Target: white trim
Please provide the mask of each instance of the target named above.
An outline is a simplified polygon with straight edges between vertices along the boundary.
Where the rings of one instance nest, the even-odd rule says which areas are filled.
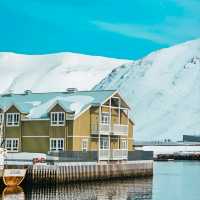
[[[119,92],[117,90],[113,92],[112,95],[111,95],[107,98],[106,99],[106,100],[102,102],[101,105],[101,106],[105,103],[107,102],[105,101],[107,101],[111,98],[116,94]]]
[[[87,107],[82,111],[74,117],[74,121],[76,119],[85,112],[91,107],[93,106],[91,105],[90,105]],[[113,91],[112,96],[111,94],[108,98],[107,97],[105,101],[102,102],[104,103],[100,103],[99,108],[101,106],[114,95],[119,92],[117,91]],[[120,97],[121,97],[121,96],[120,95]],[[98,107],[98,106],[97,105],[97,107]]]
[[[15,112],[11,113],[6,113],[6,126],[9,127],[19,127],[20,125],[20,113],[18,112]],[[8,116],[11,115],[12,116],[12,120],[10,125],[8,122]],[[16,123],[15,125],[14,116],[18,116],[18,121],[16,122],[17,124]]]
[[[49,148],[50,152],[55,152],[64,151],[65,147],[65,139],[63,138],[50,138],[49,143]],[[63,143],[62,142],[63,146],[62,149],[58,149],[58,141],[62,141]],[[52,149],[52,143],[51,143],[53,140],[56,141],[56,147]],[[53,150],[54,149],[56,150]]]
[[[73,135],[75,136],[71,135],[72,136],[69,135],[66,137],[70,138],[74,138],[72,137],[77,138],[91,138],[91,136],[83,136]],[[95,136],[95,138],[96,138],[96,137]]]
[[[25,118],[27,119],[23,118],[25,119],[21,119],[21,121],[49,121],[51,119],[49,118],[43,118],[45,119],[37,118],[34,119],[30,118]]]
[[[59,105],[65,112],[69,113],[69,110],[66,110],[63,105],[59,103],[59,100],[55,100],[57,101],[55,102],[49,106],[49,108],[47,110],[48,114],[56,105]]]
[[[83,152],[87,152],[88,150],[88,139],[82,139],[81,142],[81,149]],[[84,145],[84,143],[85,143],[85,144]]]
[[[13,105],[18,111],[22,112],[21,111],[16,105],[17,104],[11,104],[6,107],[8,108],[5,108],[4,112],[7,112]],[[25,114],[27,113],[22,113]]]
[[[76,119],[89,109],[93,106],[91,105],[90,105],[87,107],[79,113],[76,115],[75,114],[74,121]]]
[[[120,110],[129,110],[129,108],[121,107],[120,106]],[[113,106],[110,107],[113,109],[119,109],[119,107]],[[102,107],[110,108],[109,107],[111,106],[106,105],[102,105]]]
[[[21,136],[24,138],[49,138],[51,136]]]
[[[50,115],[51,122],[51,126],[57,126],[55,127],[60,126],[65,126],[66,121],[65,118],[66,120],[65,112],[51,112]],[[64,117],[62,121],[61,119],[60,121],[59,116],[61,113]],[[56,115],[57,120],[53,121],[53,115]]]
[[[128,150],[128,140],[126,139],[122,139],[121,142],[121,144],[120,149],[127,150]],[[122,147],[124,146],[125,143],[125,148],[121,148]]]
[[[19,146],[20,146],[19,142],[19,138],[5,138],[5,149],[7,149],[7,152],[18,152],[19,150]],[[12,147],[14,139],[16,141],[18,141],[17,150],[13,150],[13,145]],[[10,140],[11,140],[11,150],[8,150],[7,147],[7,141]]]
[[[128,107],[129,110],[131,110],[131,109],[122,96],[118,90],[117,93],[119,95],[118,99],[119,97],[123,102],[124,100],[124,102]],[[115,98],[114,96],[113,98]]]
[[[101,124],[109,125],[111,121],[110,113],[108,112],[101,112],[101,116],[100,123]],[[104,119],[105,116],[105,119],[107,119],[107,121],[105,120],[104,122],[103,118]]]

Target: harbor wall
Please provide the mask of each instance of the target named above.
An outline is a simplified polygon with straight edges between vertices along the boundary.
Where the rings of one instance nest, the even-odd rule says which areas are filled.
[[[37,165],[29,166],[27,172],[25,182],[29,184],[48,184],[52,185],[56,184],[72,182],[81,181],[88,181],[112,179],[119,178],[142,177],[147,177],[153,175],[153,161],[147,160],[148,161],[133,161],[121,162],[105,163],[94,163],[90,162],[84,163],[85,162],[75,163],[62,163],[62,165]]]

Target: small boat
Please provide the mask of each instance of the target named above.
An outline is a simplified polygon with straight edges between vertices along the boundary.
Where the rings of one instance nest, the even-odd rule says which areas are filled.
[[[25,169],[4,169],[3,176],[3,181],[6,186],[19,186],[21,184],[25,177],[26,173],[27,170]]]

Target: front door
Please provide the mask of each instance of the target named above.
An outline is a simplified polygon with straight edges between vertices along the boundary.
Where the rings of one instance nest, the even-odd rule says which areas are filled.
[[[110,159],[110,155],[109,142],[109,138],[104,136],[105,137],[100,137],[100,145],[99,156],[99,160],[108,160]]]

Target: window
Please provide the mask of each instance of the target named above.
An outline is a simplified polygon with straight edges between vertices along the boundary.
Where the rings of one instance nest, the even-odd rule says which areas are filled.
[[[82,142],[81,146],[82,144],[81,148],[83,152],[87,152],[88,150],[88,140],[87,139],[83,139]]]
[[[0,113],[0,125],[3,121],[3,113]]]
[[[100,140],[100,149],[109,149],[109,141],[107,137],[101,137]]]
[[[7,113],[7,117],[6,120],[7,118],[6,122],[7,126],[19,126],[19,124],[20,114],[18,113]]]
[[[51,126],[64,126],[65,124],[65,113],[63,112],[51,112]]]
[[[127,140],[122,140],[122,144],[121,149],[128,149],[128,144]]]
[[[50,141],[50,151],[64,151],[64,139],[62,138],[51,138]]]
[[[6,147],[7,151],[14,152],[18,152],[19,143],[19,139],[15,138],[6,138],[5,143],[5,149]]]
[[[105,124],[109,124],[109,123],[110,119],[109,121],[110,117],[108,112],[103,112],[101,116],[101,123]]]

